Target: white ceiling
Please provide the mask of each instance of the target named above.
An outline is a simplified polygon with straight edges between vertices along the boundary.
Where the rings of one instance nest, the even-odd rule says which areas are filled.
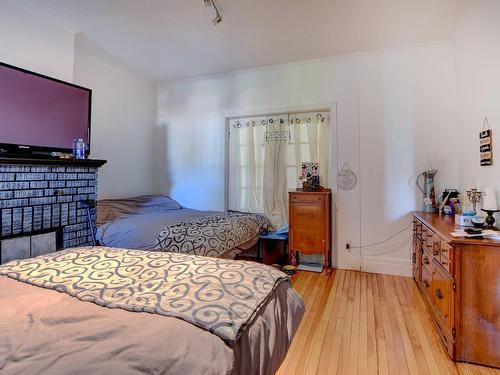
[[[205,7],[202,0],[11,0],[16,4],[50,22],[78,34],[77,42],[79,48],[104,55],[153,80],[174,80],[197,76],[318,58],[322,57],[450,38],[456,27],[471,5],[472,0],[217,0],[224,18],[219,26],[212,25],[213,9]]]

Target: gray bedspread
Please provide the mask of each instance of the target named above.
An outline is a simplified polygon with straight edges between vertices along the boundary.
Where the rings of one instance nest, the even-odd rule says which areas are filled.
[[[123,309],[136,312],[147,312],[182,319],[215,334],[232,346],[251,323],[263,304],[265,304],[276,287],[283,282],[290,283],[289,277],[275,268],[252,262],[226,260],[222,259],[169,252],[159,252],[100,247],[83,247],[56,252],[30,259],[16,260],[0,266],[0,275],[37,286],[66,293],[83,301],[89,301],[105,307]]]
[[[213,257],[221,257],[230,250],[246,243],[267,230],[269,223],[266,217],[262,215],[235,211],[228,211],[219,213],[165,227],[158,236],[158,242],[155,248],[157,250]]]
[[[275,372],[284,358],[304,312],[304,303],[288,282],[279,284],[259,311],[252,323],[233,346],[226,344],[220,337],[180,319],[142,312],[132,312],[121,309],[109,309],[93,303],[83,302],[64,293],[37,287],[5,277],[0,277],[0,374],[5,375],[25,375],[40,374],[63,375],[156,374],[160,375],[213,374],[256,374],[269,375]]]
[[[168,210],[161,212],[144,213],[127,215],[100,226],[97,230],[96,238],[102,245],[112,247],[118,247],[132,249],[138,249],[151,250],[155,247],[159,233],[167,226],[173,225],[183,221],[188,221],[216,213],[213,211],[201,211],[192,209],[183,208],[176,210]]]

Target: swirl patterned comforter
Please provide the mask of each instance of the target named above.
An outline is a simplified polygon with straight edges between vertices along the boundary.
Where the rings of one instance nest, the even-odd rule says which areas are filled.
[[[130,311],[154,313],[161,315],[179,318],[215,334],[232,346],[235,343],[279,284],[283,282],[289,282],[288,276],[274,268],[251,262],[241,262],[167,252],[156,252],[96,247],[71,249],[31,259],[14,261],[0,267],[0,275],[8,277],[40,287],[51,289],[66,293],[83,301],[88,301],[110,308],[120,308]]]
[[[268,225],[268,220],[262,215],[232,211],[215,214],[185,222],[180,222],[176,224],[165,227],[161,232],[158,238],[155,248],[156,250],[214,257],[221,257],[224,253],[245,243],[254,238],[267,229]]]
[[[304,312],[304,303],[283,274],[269,267],[251,263],[160,252],[133,251],[107,248],[82,248],[68,250],[28,260],[16,261],[0,266],[0,371],[1,375],[22,374],[90,374],[94,375],[125,374],[218,374],[274,374],[285,356]]]

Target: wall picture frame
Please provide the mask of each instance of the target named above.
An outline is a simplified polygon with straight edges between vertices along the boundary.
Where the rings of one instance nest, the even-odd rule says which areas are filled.
[[[485,118],[482,131],[479,133],[480,153],[480,166],[489,166],[493,165],[492,139],[492,131],[489,127],[488,119]]]

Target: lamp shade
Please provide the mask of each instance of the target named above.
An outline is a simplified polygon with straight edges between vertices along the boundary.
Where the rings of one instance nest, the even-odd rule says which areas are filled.
[[[485,187],[484,192],[483,209],[486,210],[496,211],[498,208],[495,192],[493,188],[494,187]]]

